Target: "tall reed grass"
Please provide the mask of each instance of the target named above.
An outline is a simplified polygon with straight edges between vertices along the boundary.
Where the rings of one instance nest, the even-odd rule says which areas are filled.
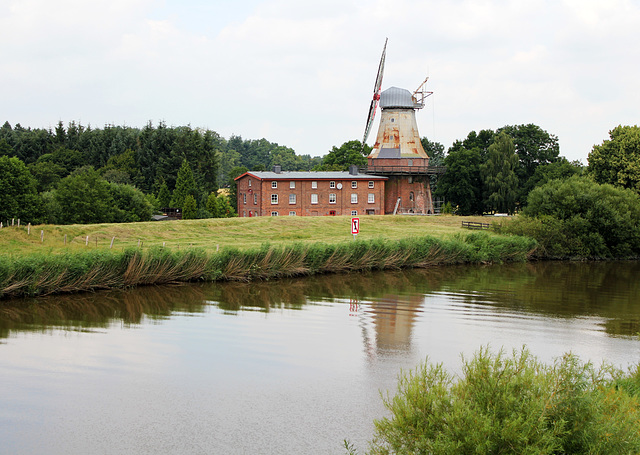
[[[449,239],[426,237],[397,240],[381,239],[330,244],[321,243],[309,244],[295,243],[283,246],[263,245],[259,248],[251,250],[226,249],[210,255],[200,250],[176,250],[153,248],[148,250],[128,249],[122,252],[97,251],[59,255],[33,255],[14,258],[0,257],[0,298],[15,296],[28,296],[179,282],[230,280],[265,280],[323,273],[342,273],[356,271],[396,269],[411,267],[427,267],[444,264],[505,262],[510,261],[525,261],[535,248],[535,241],[524,237],[491,235],[486,233],[471,233],[466,235],[458,234]]]

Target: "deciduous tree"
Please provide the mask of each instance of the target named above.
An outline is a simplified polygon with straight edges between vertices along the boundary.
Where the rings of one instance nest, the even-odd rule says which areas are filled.
[[[608,183],[640,192],[640,126],[618,126],[609,132],[610,138],[599,145],[594,146],[588,157],[587,174],[593,177],[597,183]]]

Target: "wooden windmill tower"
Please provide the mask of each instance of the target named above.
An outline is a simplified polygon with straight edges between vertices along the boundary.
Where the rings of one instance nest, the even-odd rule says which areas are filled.
[[[371,153],[368,157],[367,173],[388,176],[385,188],[385,214],[434,214],[430,183],[430,175],[443,172],[440,168],[429,168],[429,157],[422,146],[416,122],[416,111],[424,107],[425,99],[433,93],[423,90],[428,78],[413,92],[401,88],[393,87],[381,92],[381,88],[387,41],[385,44],[380,62],[363,140],[364,145],[370,132],[378,105],[381,109],[381,117],[377,137]]]

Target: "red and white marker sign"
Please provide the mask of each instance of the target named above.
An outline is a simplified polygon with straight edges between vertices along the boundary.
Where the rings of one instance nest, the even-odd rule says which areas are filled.
[[[358,234],[359,234],[359,226],[360,226],[359,222],[359,218],[352,218],[351,221],[351,233],[355,235]]]

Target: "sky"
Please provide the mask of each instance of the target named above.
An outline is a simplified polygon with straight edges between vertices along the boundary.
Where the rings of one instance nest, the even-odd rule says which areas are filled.
[[[618,125],[637,125],[640,112],[640,0],[393,0],[247,0],[0,0],[0,121],[35,128],[54,128],[57,123],[74,121],[100,129],[106,124],[142,127],[149,122],[210,129],[227,138],[235,134],[247,139],[265,139],[294,149],[297,154],[323,155],[348,140],[362,139],[384,38],[389,38],[382,89],[394,86],[414,91],[428,75],[427,89],[435,92],[417,115],[419,134],[448,147],[472,131],[533,123],[559,138],[561,156],[586,163],[591,148],[609,138],[609,131]],[[367,142],[374,143],[380,113]]]

